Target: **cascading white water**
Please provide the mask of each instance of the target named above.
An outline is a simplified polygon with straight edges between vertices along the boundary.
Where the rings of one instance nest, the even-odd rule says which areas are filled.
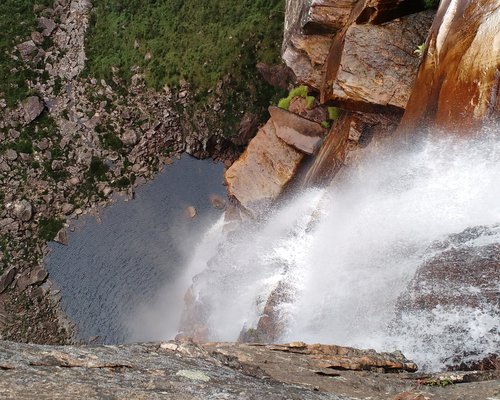
[[[308,189],[276,210],[263,222],[252,224],[226,238],[221,232],[215,258],[213,248],[205,258],[198,254],[189,269],[197,273],[207,264],[206,270],[194,278],[194,294],[208,308],[207,322],[212,340],[236,340],[243,326],[255,327],[268,297],[279,281],[285,282],[292,300],[281,304],[280,311],[287,324],[282,339],[329,343],[388,351],[399,349],[426,369],[440,369],[451,359],[453,350],[460,346],[480,357],[500,349],[500,324],[498,304],[479,310],[435,308],[432,312],[437,314],[405,314],[402,321],[395,320],[396,302],[419,267],[436,253],[429,247],[436,241],[468,228],[483,225],[493,226],[500,222],[500,133],[495,128],[478,140],[439,139],[423,143],[411,151],[401,151],[382,146],[377,150],[367,150],[355,167],[345,168],[329,189]],[[489,243],[500,243],[500,229],[494,230],[485,240]],[[460,334],[450,335],[446,329],[449,324],[463,327]],[[389,327],[399,323],[408,325],[408,330],[396,332]]]

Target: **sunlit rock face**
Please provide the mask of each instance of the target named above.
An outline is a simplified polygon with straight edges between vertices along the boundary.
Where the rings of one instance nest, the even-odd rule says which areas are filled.
[[[412,132],[424,123],[466,133],[488,119],[498,119],[500,114],[500,5],[499,1],[483,0],[442,0],[428,38],[424,55],[401,126],[404,132]]]
[[[225,173],[225,181],[227,185],[229,195],[237,199],[242,206],[252,215],[257,215],[281,194],[286,185],[295,174],[303,158],[303,154],[279,138],[276,133],[273,122],[269,121],[264,127],[260,129],[243,154]]]
[[[353,24],[336,38],[330,52],[322,97],[323,102],[333,102],[340,105],[344,108],[373,112],[380,111],[385,107],[404,109],[408,101],[420,59],[414,52],[418,45],[424,42],[433,17],[433,12],[422,12],[401,18],[382,25],[362,24]]]

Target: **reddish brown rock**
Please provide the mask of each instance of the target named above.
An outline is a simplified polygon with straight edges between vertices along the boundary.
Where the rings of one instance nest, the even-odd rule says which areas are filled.
[[[312,121],[314,121],[320,124],[327,120],[327,113],[324,107],[319,106],[319,102],[316,100],[312,108],[308,107],[307,101],[304,97],[296,96],[290,102],[289,106],[288,111],[299,115]]]
[[[312,0],[309,5],[304,8],[301,18],[301,27],[306,34],[318,33],[316,34],[334,33],[342,29],[346,24],[352,11],[353,7],[357,0]]]
[[[401,131],[410,135],[423,125],[435,126],[469,134],[489,119],[500,119],[500,5],[498,1],[482,0],[473,1],[469,0],[442,0],[432,27],[408,106],[401,125]]]
[[[348,139],[351,132],[351,126],[353,123],[353,119],[351,115],[347,113],[334,123],[323,143],[312,165],[309,169],[304,180],[304,185],[310,186],[324,183],[332,179],[341,167],[346,156],[348,144]]]
[[[315,154],[319,148],[323,137],[327,133],[326,129],[316,122],[312,121],[290,112],[277,107],[271,106],[269,110],[274,127],[276,135],[285,142],[301,152],[308,154]]]
[[[303,154],[281,140],[276,135],[273,123],[269,121],[256,135],[240,158],[225,172],[225,179],[229,195],[237,199],[244,208],[253,215],[257,215],[279,197],[287,184],[294,176],[303,158]]]
[[[325,85],[322,92],[322,102],[331,101],[348,109],[376,112],[388,107],[402,109],[406,108],[420,59],[414,52],[417,47],[424,42],[433,17],[432,11],[415,14],[381,25],[351,25],[347,30],[336,37],[328,58],[328,69],[325,76]]]
[[[282,57],[284,61],[296,76],[296,80],[309,86],[319,91],[322,85],[326,68],[326,62],[332,42],[331,36],[315,35],[303,36],[298,34],[291,37],[286,46],[284,46]]]

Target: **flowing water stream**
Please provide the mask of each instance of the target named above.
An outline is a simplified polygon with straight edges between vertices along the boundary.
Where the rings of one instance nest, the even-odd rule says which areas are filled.
[[[286,327],[281,336],[282,341],[295,340],[338,344],[386,351],[398,349],[426,370],[443,369],[460,351],[478,359],[491,353],[498,353],[500,346],[499,279],[492,283],[496,302],[484,302],[483,307],[469,308],[442,305],[426,312],[396,313],[397,302],[419,267],[443,251],[432,245],[470,227],[490,226],[489,233],[458,244],[467,250],[489,245],[500,246],[500,132],[492,128],[482,139],[472,140],[444,139],[427,141],[409,152],[382,146],[382,150],[368,149],[355,167],[344,169],[329,189],[307,189],[268,215],[265,221],[250,223],[228,236],[223,233],[221,219],[208,231],[188,267],[186,276],[194,276],[193,291],[197,300],[205,305],[209,339],[235,341],[243,327],[255,328],[268,297],[280,281],[288,289],[278,309]],[[481,292],[481,287],[461,287],[464,293]]]

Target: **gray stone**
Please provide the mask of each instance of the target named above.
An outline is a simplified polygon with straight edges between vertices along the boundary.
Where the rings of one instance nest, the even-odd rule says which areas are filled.
[[[32,205],[26,200],[24,199],[14,204],[13,211],[13,215],[18,219],[24,222],[25,222],[29,221],[32,217],[33,212],[32,207]]]
[[[54,239],[54,241],[60,244],[64,245],[68,245],[68,240],[67,233],[65,228],[62,228],[56,235]]]
[[[9,286],[13,281],[17,271],[16,267],[12,267],[5,273],[0,277],[0,294],[4,292]]]
[[[129,129],[125,131],[121,137],[122,142],[126,145],[128,146],[132,146],[136,144],[138,140],[138,136],[136,132],[133,130]]]
[[[24,121],[27,125],[34,120],[42,113],[44,108],[44,104],[38,96],[31,96],[23,102],[24,117]]]
[[[29,40],[17,45],[17,49],[19,52],[23,61],[29,61],[36,52],[37,48],[33,40]]]
[[[17,159],[18,155],[15,150],[11,149],[8,149],[5,154],[6,159],[10,161],[15,161]]]
[[[43,29],[42,34],[47,37],[50,36],[55,29],[56,25],[54,21],[45,17],[41,17],[40,19],[39,17],[39,27]]]

